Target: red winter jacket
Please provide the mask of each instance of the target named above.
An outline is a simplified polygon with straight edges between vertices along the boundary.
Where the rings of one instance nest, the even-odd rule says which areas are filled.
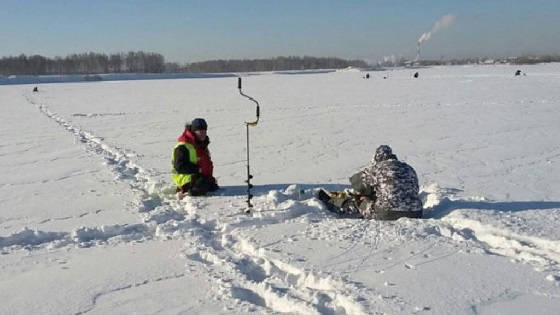
[[[189,129],[185,129],[182,135],[178,138],[178,142],[184,142],[192,144],[195,148],[197,153],[198,159],[197,166],[199,167],[200,173],[204,176],[211,178],[213,177],[213,162],[212,162],[209,150],[208,151],[209,138],[207,137],[205,141],[197,141],[195,136]]]

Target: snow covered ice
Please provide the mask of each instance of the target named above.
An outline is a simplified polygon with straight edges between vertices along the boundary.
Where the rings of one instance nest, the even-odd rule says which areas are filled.
[[[238,95],[236,77],[42,84],[34,94],[30,85],[0,86],[0,300],[4,314],[204,313],[209,314],[284,313],[315,314],[556,314],[560,308],[560,145],[560,64],[524,66],[525,77],[513,77],[517,66],[462,66],[370,72],[371,79],[363,80],[363,72],[345,71],[303,74],[264,73],[245,77],[243,91],[259,100],[262,114],[260,124],[251,130],[251,170],[254,176],[254,213],[242,215],[245,204],[245,122],[254,118],[254,105]],[[312,196],[316,188],[337,189],[348,187],[348,177],[367,164],[379,144],[390,144],[397,156],[414,167],[418,174],[426,218],[385,222],[337,218]],[[187,118],[207,118],[216,178],[225,189],[210,197],[175,198],[170,178],[170,154]],[[415,71],[421,71],[420,79],[411,78]]]

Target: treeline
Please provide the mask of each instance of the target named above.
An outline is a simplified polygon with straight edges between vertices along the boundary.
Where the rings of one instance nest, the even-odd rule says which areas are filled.
[[[79,74],[122,73],[209,73],[236,72],[271,71],[317,69],[339,69],[351,66],[358,67],[368,67],[363,60],[346,60],[338,58],[296,57],[279,57],[266,59],[222,60],[215,60],[191,63],[183,65],[176,63],[166,63],[162,54],[139,51],[138,52],[118,53],[108,55],[94,52],[79,54],[74,54],[63,57],[48,58],[38,55],[27,56],[23,54],[15,57],[4,57],[0,59],[0,75],[46,75]]]
[[[528,55],[513,57],[505,57],[491,58],[487,57],[467,58],[460,59],[440,60],[420,60],[413,63],[424,66],[445,65],[455,65],[478,64],[508,64],[523,65],[556,62],[560,62],[560,55],[542,55],[538,56]]]
[[[516,57],[513,61],[512,63],[517,64],[530,64],[543,63],[556,62],[560,62],[560,55],[550,55],[534,56],[530,56],[526,56]]]
[[[325,69],[339,69],[351,66],[356,67],[368,67],[367,63],[362,60],[347,60],[339,58],[327,57],[312,57],[308,56],[300,57],[293,56],[289,57],[280,57],[265,59],[222,60],[213,60],[200,62],[196,62],[181,66],[175,63],[171,63],[167,64],[167,71],[172,72],[201,73],[208,72],[212,73],[233,72],[281,71],[290,70]]]
[[[23,54],[15,57],[4,57],[0,59],[0,74],[5,75],[34,75],[79,74],[114,73],[132,72],[135,73],[160,73],[165,72],[165,62],[164,58],[161,54],[140,51],[136,52],[120,53],[108,55],[94,52],[79,54],[74,54],[63,57],[47,58],[39,55],[27,56]]]
[[[362,60],[348,60],[330,57],[296,57],[298,56],[261,59],[213,60],[183,64],[166,62],[161,54],[141,51],[131,52],[125,53],[117,53],[108,55],[93,52],[50,58],[38,55],[27,56],[23,54],[14,56],[0,58],[0,75],[47,75],[80,74],[123,73],[212,73],[235,72],[277,71],[319,69],[339,69],[351,66],[361,68],[367,68],[368,64]],[[531,64],[553,62],[560,62],[560,55],[526,56],[516,57],[490,58],[482,57],[472,58],[410,61],[403,57],[378,62],[379,66],[389,67],[415,65],[427,66],[440,65],[489,64]]]

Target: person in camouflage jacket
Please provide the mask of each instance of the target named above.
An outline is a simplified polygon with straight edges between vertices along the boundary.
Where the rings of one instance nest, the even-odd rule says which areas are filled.
[[[329,192],[321,190],[317,194],[318,199],[326,203],[329,210],[345,217],[359,217],[367,219],[386,220],[395,220],[401,217],[422,218],[422,204],[418,194],[419,190],[417,175],[413,168],[406,163],[398,160],[388,145],[382,145],[377,148],[370,165],[364,169],[350,177],[352,189]]]
[[[422,204],[418,194],[419,190],[418,179],[416,173],[412,167],[406,163],[398,160],[396,156],[392,153],[392,149],[386,145],[382,145],[377,148],[370,165],[361,172],[359,180],[354,176],[351,180],[353,187],[362,197],[359,206],[359,211],[365,219],[393,220],[403,217],[419,218],[422,217]]]
[[[352,193],[350,194],[356,202],[349,204],[355,204],[357,207],[339,207],[341,212],[358,212],[362,217],[367,219],[388,220],[395,220],[401,217],[419,218],[422,217],[422,204],[418,195],[419,189],[417,175],[413,168],[406,163],[399,161],[392,151],[390,147],[386,145],[382,145],[377,148],[370,165],[363,170],[353,175],[350,179],[352,186]],[[335,198],[330,202],[336,204]],[[344,202],[350,198],[347,196]]]

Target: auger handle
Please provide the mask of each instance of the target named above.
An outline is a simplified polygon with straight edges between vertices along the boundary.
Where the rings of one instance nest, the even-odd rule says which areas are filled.
[[[260,107],[258,101],[257,101],[253,98],[252,97],[247,95],[242,92],[242,78],[240,77],[238,77],[238,85],[239,93],[243,96],[254,102],[256,105],[256,120],[252,122],[245,122],[247,125],[252,126],[256,126],[258,123],[260,116]]]

